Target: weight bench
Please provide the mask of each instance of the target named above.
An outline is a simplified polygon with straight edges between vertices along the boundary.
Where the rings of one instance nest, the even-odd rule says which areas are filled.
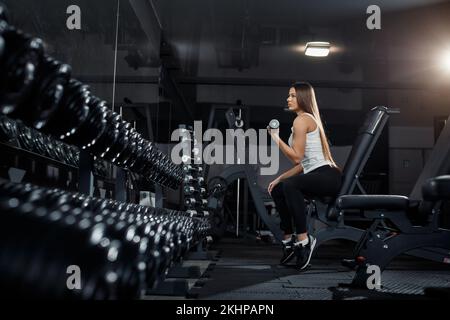
[[[395,109],[379,106],[372,109],[367,116],[365,121],[358,133],[357,137],[343,171],[343,182],[337,197],[311,197],[305,196],[307,204],[308,232],[317,238],[316,248],[326,241],[338,239],[344,239],[356,242],[360,239],[365,230],[353,227],[345,223],[344,217],[336,207],[336,200],[338,196],[353,194],[357,188],[362,195],[366,193],[359,180],[361,173],[365,166],[371,154],[376,143],[388,120],[390,114],[399,113],[399,109]]]
[[[369,275],[366,269],[371,265],[377,265],[382,272],[393,259],[402,254],[415,249],[430,247],[450,250],[450,230],[439,228],[438,219],[443,201],[450,200],[450,175],[428,179],[422,188],[423,201],[416,201],[404,196],[392,195],[345,195],[338,198],[336,204],[337,209],[343,214],[348,210],[359,210],[364,217],[373,220],[370,228],[365,231],[355,248],[353,262],[350,266],[356,267],[356,274],[350,286],[355,287],[366,288]],[[443,258],[442,262],[450,263],[449,259]],[[349,266],[349,260],[344,263]]]

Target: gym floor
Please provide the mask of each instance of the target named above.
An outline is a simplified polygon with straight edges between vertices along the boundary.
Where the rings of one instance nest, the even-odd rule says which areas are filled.
[[[338,242],[322,245],[315,254],[307,271],[299,272],[293,268],[277,265],[281,254],[279,246],[256,241],[252,239],[238,239],[226,238],[210,249],[218,251],[217,259],[203,276],[201,287],[194,286],[190,291],[190,296],[200,299],[227,300],[287,300],[296,299],[313,300],[352,299],[364,298],[375,299],[424,299],[424,287],[450,287],[450,266],[404,255],[392,262],[387,270],[382,273],[382,289],[377,292],[360,291],[343,287],[337,288],[340,284],[350,283],[355,272],[341,265],[341,258],[346,257],[351,257],[352,247],[351,242]]]

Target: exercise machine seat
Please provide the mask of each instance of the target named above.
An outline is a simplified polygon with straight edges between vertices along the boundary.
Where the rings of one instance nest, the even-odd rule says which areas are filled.
[[[428,179],[422,188],[422,192],[424,200],[429,201],[450,200],[450,175],[446,175],[440,176],[434,178]]]
[[[358,209],[365,210],[374,210],[379,209],[383,210],[400,211],[405,211],[409,208],[410,202],[408,197],[397,195],[345,195],[338,198],[336,203],[336,207],[340,210]]]
[[[389,117],[390,113],[395,113],[394,109],[379,106],[372,109],[367,116],[364,123],[360,128],[357,137],[343,171],[343,175],[341,189],[336,196],[351,195],[356,186],[357,178],[365,166],[370,155]],[[339,210],[333,201],[328,205],[327,216],[328,220],[337,220],[339,217]]]

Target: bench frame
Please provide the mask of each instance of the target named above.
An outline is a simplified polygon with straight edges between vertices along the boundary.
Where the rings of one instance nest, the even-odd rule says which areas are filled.
[[[355,263],[357,267],[355,275],[351,284],[352,287],[367,288],[368,268],[371,265],[377,265],[382,272],[393,259],[402,254],[412,252],[410,251],[429,247],[446,249],[450,254],[450,230],[439,228],[438,225],[440,210],[443,201],[437,201],[431,210],[428,223],[424,226],[414,226],[404,211],[390,211],[378,210],[374,212],[364,212],[363,214],[366,218],[373,219],[370,228],[366,230],[356,246],[354,252]],[[395,231],[386,227],[387,220],[395,226]],[[450,259],[443,255],[441,262],[450,264]]]

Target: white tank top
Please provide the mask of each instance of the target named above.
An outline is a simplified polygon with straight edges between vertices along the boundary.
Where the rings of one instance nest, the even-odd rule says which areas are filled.
[[[303,160],[301,162],[303,169],[303,171],[305,174],[325,165],[332,165],[328,160],[326,160],[323,152],[322,143],[320,137],[320,131],[317,122],[316,124],[316,129],[313,131],[306,134],[305,152]],[[291,128],[292,133],[291,134],[288,141],[289,146],[292,147],[293,139],[293,128]],[[308,113],[304,113],[310,116],[316,122],[314,117]]]

